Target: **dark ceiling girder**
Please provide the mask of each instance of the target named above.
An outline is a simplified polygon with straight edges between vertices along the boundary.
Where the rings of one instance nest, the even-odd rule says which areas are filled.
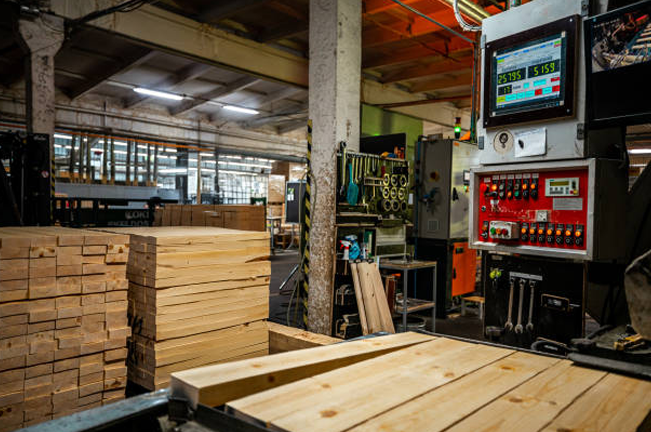
[[[303,127],[307,130],[307,115],[306,117],[281,123],[277,127],[278,133],[283,134]]]
[[[401,64],[419,60],[430,57],[441,57],[441,61],[445,58],[439,53],[446,52],[448,57],[458,59],[474,55],[472,49],[464,42],[454,38],[450,44],[444,44],[440,42],[430,43],[423,43],[413,47],[391,52],[375,56],[362,61],[362,69],[371,69],[381,67]]]
[[[413,84],[410,89],[412,93],[416,93],[440,90],[448,88],[472,84],[472,72],[466,72],[454,77],[445,76]]]
[[[189,99],[184,101],[178,106],[171,109],[170,112],[173,115],[181,114],[196,108],[214,99],[226,96],[228,95],[244,89],[260,81],[258,78],[247,76],[243,77],[222,87],[219,87],[206,93],[200,95],[193,99]]]
[[[309,27],[309,23],[306,21],[298,21],[291,24],[282,25],[264,30],[258,36],[256,40],[262,43],[266,43],[299,35],[308,31]]]
[[[444,97],[428,99],[412,101],[392,103],[382,104],[376,104],[373,106],[376,106],[387,109],[394,108],[410,106],[414,106],[446,102],[452,102],[471,98],[471,94],[463,94],[465,95],[446,96]]]
[[[433,63],[429,65],[411,67],[382,77],[381,82],[385,84],[400,82],[412,79],[426,77],[445,73],[467,71],[467,69],[472,67],[472,58],[455,61],[447,60]]]
[[[298,106],[292,106],[284,108],[274,112],[270,115],[265,117],[258,118],[242,123],[243,127],[248,129],[255,128],[262,126],[269,123],[277,122],[285,120],[284,117],[292,115],[300,114],[306,111],[309,107],[309,103],[307,101]]]
[[[157,53],[147,48],[140,47],[121,59],[119,61],[113,62],[108,65],[104,63],[98,66],[96,70],[91,73],[84,74],[90,78],[74,87],[61,90],[71,99],[75,99],[92,90],[100,85],[105,81],[118,74],[124,72],[145,62],[154,56]]]
[[[279,101],[290,97],[302,91],[303,90],[298,88],[292,87],[287,87],[268,94],[262,97],[253,97],[242,102],[241,105],[246,107],[254,103],[261,107],[265,105]]]
[[[233,16],[237,14],[262,5],[269,0],[222,0],[220,1],[214,1],[214,5],[203,10],[198,15],[199,20],[206,22],[216,22]]]
[[[210,65],[199,63],[193,63],[178,71],[176,74],[169,76],[153,84],[149,88],[153,90],[168,90],[199,77],[211,69]],[[124,101],[124,108],[131,108],[152,98],[151,97],[135,93]]]

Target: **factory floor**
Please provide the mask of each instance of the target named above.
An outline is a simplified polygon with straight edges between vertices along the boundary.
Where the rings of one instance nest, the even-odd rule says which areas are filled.
[[[299,258],[298,252],[294,249],[286,251],[278,251],[270,257],[271,265],[270,292],[270,307],[269,320],[287,325],[287,308],[296,280],[295,275],[281,292],[279,288],[283,281],[298,262]],[[476,316],[467,316],[463,317],[458,314],[452,314],[446,319],[437,319],[436,326],[437,333],[447,334],[477,340],[484,340],[481,320]],[[296,326],[302,315],[300,311],[294,320],[294,308],[291,309],[289,325]],[[430,329],[429,317],[423,316],[426,322],[426,329]]]

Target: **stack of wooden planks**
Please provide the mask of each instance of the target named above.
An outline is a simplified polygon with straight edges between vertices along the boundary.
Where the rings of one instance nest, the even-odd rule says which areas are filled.
[[[480,432],[550,432],[573,431],[628,432],[647,430],[651,416],[651,382],[573,365],[571,361],[481,344],[410,333],[401,334],[308,349],[179,373],[173,376],[172,391],[175,396],[185,398],[195,405],[199,403],[214,406],[225,404],[226,411],[247,421],[266,425],[267,429],[293,432],[396,432],[400,431],[449,432],[475,431]]]
[[[251,205],[182,205],[169,204],[164,207],[156,210],[154,222],[154,226],[198,226],[217,227],[249,231],[265,231],[266,227],[265,210],[265,206]]]
[[[382,331],[395,333],[395,330],[392,318],[379,269],[375,263],[359,262],[361,263],[350,263],[356,298],[362,330],[364,335]]]
[[[321,346],[342,342],[342,340],[337,338],[332,337],[278,324],[273,322],[268,322],[269,340],[269,353],[271,354]]]
[[[269,238],[266,232],[244,231],[202,227],[153,227],[149,228],[117,228],[112,231],[130,234],[130,252],[127,270],[129,282],[129,312],[133,333],[129,346],[128,376],[130,380],[150,390],[167,387],[172,372],[225,361],[268,354],[268,332],[266,322],[269,306]]]
[[[126,264],[128,256],[128,236],[56,227],[0,227],[0,431],[11,430],[111,402],[123,398],[126,384],[126,343],[130,330],[127,320],[127,295]]]

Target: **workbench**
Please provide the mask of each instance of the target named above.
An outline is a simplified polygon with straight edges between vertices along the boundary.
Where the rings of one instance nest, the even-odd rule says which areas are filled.
[[[173,379],[169,411],[172,418],[189,420],[178,431],[222,431],[363,432],[388,431],[449,432],[472,431],[565,432],[570,431],[621,432],[648,431],[651,426],[651,382],[604,371],[576,366],[569,360],[479,343],[409,332],[400,334],[307,349],[212,366],[179,373],[177,381]],[[69,427],[84,422],[65,418],[58,429],[51,423],[44,430],[71,431],[90,430]],[[96,418],[100,417],[91,411],[75,415]],[[145,402],[151,407],[152,401],[133,401],[131,407]],[[112,408],[108,405],[94,411]]]

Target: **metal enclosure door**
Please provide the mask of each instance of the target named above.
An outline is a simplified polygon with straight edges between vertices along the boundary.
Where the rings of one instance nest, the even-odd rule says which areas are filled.
[[[468,230],[468,215],[470,203],[470,193],[465,190],[464,183],[464,171],[469,172],[470,168],[477,164],[478,156],[478,151],[475,145],[444,139],[431,142],[423,143],[421,150],[421,197],[429,195],[430,199],[425,202],[421,201],[418,205],[419,216],[418,221],[419,237],[433,239],[466,238]]]
[[[451,293],[452,297],[470,293],[475,291],[476,276],[477,270],[477,252],[469,247],[468,242],[457,242],[453,243],[452,282]]]

